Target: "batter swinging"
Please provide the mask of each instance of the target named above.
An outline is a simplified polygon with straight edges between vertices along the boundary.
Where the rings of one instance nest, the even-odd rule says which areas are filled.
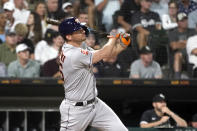
[[[108,106],[101,100],[97,97],[96,80],[92,71],[92,65],[100,61],[105,58],[108,58],[112,55],[117,55],[127,47],[130,43],[130,38],[125,34],[111,33],[108,42],[99,50],[90,51],[80,48],[81,44],[85,40],[88,33],[87,27],[82,25],[76,18],[73,17],[63,20],[59,26],[59,31],[66,41],[62,48],[62,51],[60,57],[60,69],[62,76],[64,80],[65,98],[62,102],[60,106],[61,120],[60,131],[83,131],[89,126],[94,127],[101,131],[128,131],[118,117],[109,106]],[[117,44],[116,44],[118,40],[121,41]]]

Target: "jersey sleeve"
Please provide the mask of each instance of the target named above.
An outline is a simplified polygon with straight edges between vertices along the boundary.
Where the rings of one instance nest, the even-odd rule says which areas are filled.
[[[93,53],[91,51],[83,49],[78,49],[80,50],[76,50],[74,54],[72,56],[72,63],[74,67],[79,68],[87,66],[91,66],[92,65],[92,61]]]
[[[147,111],[145,111],[142,115],[141,117],[140,124],[148,124],[149,122],[149,116]]]

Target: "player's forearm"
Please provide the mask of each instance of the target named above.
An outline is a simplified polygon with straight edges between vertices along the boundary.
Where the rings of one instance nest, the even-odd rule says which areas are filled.
[[[124,50],[126,49],[126,45],[125,47],[121,46],[119,43],[117,44],[116,45],[113,49],[111,55],[112,56],[116,56]]]
[[[111,56],[111,54],[116,42],[116,38],[110,38],[108,42],[106,43],[108,44],[106,44],[99,50],[94,51],[93,58],[92,62],[95,63],[96,63],[103,59]]]
[[[187,125],[186,121],[174,113],[172,111],[169,115],[175,120],[178,126],[183,127],[187,127]]]
[[[140,124],[140,127],[143,128],[150,128],[155,127],[162,124],[162,122],[161,121],[157,121],[155,122],[144,124]]]

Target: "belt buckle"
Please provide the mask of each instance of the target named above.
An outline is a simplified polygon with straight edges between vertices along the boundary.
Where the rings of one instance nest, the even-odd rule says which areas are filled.
[[[87,101],[83,101],[83,106],[86,106],[87,105]]]

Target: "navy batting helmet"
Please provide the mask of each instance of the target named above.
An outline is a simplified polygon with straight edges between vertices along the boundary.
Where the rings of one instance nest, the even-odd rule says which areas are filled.
[[[70,34],[71,34],[76,31],[81,29],[81,28],[85,30],[85,34],[88,35],[89,31],[87,27],[86,26],[81,24],[78,19],[75,18],[75,17],[72,17],[68,18],[62,21],[59,26],[59,31],[62,36],[64,36]]]

